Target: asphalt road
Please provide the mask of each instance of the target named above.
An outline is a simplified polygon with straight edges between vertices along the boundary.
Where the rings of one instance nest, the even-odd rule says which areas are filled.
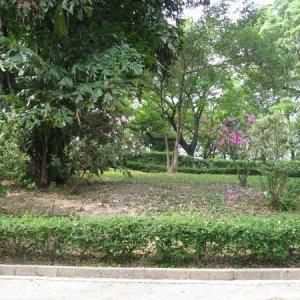
[[[293,280],[277,281],[202,281],[146,280],[97,279],[48,278],[46,277],[14,277],[4,276],[0,278],[0,300],[55,300],[88,300],[98,299],[105,300],[109,299],[118,300],[133,300],[137,299],[146,300],[150,299],[161,300],[188,300],[199,299],[218,300],[226,299],[259,300],[300,300],[300,281]]]

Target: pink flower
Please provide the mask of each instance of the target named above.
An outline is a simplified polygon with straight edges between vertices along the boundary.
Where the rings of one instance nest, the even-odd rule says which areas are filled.
[[[208,121],[208,119],[206,118],[202,118],[201,117],[200,122],[205,123],[209,122]]]
[[[215,148],[220,148],[224,145],[225,141],[225,138],[223,137],[221,138],[217,141],[217,142],[215,146],[217,147]]]
[[[256,116],[252,115],[248,115],[248,120],[250,123],[254,123],[256,120]]]
[[[230,116],[227,118],[228,123],[229,122],[233,122],[234,120],[234,118]]]
[[[222,125],[221,130],[224,132],[228,132],[228,127],[226,125]]]
[[[245,139],[244,141],[243,137],[239,136],[237,136],[236,141],[236,145],[239,146],[244,143]]]
[[[235,144],[237,139],[237,136],[235,132],[233,130],[229,135],[229,139],[232,144]]]
[[[237,134],[236,132],[232,131],[229,135],[229,141],[230,141],[232,145],[236,146],[240,146],[242,144],[247,140],[243,138],[239,133]]]
[[[199,129],[202,131],[206,131],[206,128],[207,127],[203,126]]]
[[[239,198],[241,196],[238,194],[227,194],[226,197],[228,200],[234,200]]]

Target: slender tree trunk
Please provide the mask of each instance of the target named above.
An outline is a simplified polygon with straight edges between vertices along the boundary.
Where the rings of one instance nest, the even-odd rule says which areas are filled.
[[[178,168],[179,147],[180,138],[181,134],[181,121],[180,108],[177,108],[177,125],[176,136],[175,145],[173,150],[171,164],[169,170],[168,168],[168,172],[174,173],[177,172]]]
[[[48,129],[45,128],[45,132],[43,133],[43,137],[41,138],[42,142],[42,155],[41,168],[41,172],[40,185],[43,186],[47,186],[49,183],[50,178],[49,173],[49,160],[48,162],[49,156],[49,150],[48,146],[49,142]]]
[[[167,162],[167,171],[168,173],[171,168],[171,155],[169,145],[168,133],[167,126],[167,122],[165,117],[165,113],[163,107],[163,83],[161,79],[160,84],[160,108],[161,116],[163,120],[164,128],[164,137],[166,150]]]

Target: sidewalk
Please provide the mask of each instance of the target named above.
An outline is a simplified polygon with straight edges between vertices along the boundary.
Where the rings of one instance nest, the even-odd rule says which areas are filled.
[[[239,280],[231,281],[213,281],[183,280],[179,281],[169,280],[151,280],[105,279],[61,278],[9,276],[2,276],[0,279],[0,300],[92,300],[96,299],[107,300],[180,300],[198,300],[202,299],[213,300],[283,300],[300,300],[300,281],[292,280],[265,280],[243,281]]]

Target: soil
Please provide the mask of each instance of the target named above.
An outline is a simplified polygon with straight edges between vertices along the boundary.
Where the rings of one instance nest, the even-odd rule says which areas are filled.
[[[222,216],[227,215],[273,215],[278,213],[271,208],[268,201],[264,198],[263,194],[253,188],[243,188],[235,183],[206,182],[191,180],[185,176],[183,181],[180,176],[174,181],[169,179],[163,180],[154,177],[122,178],[108,175],[100,181],[96,181],[91,184],[81,185],[76,194],[70,192],[70,187],[57,187],[46,189],[29,190],[7,183],[8,192],[6,196],[0,198],[0,211],[5,213],[22,215],[27,212],[34,214],[51,215],[60,215],[64,216],[75,214],[96,217],[125,214],[130,215],[156,215],[178,213],[198,213],[202,215]]]

